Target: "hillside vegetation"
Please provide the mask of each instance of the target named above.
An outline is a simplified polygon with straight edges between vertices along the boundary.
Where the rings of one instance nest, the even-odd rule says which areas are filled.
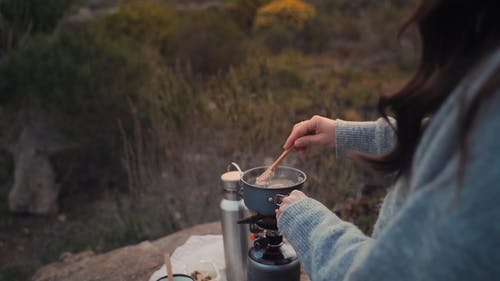
[[[413,7],[413,1],[313,0],[232,0],[212,2],[194,1],[189,5],[174,1],[124,1],[118,5],[80,0],[45,0],[42,8],[37,0],[5,0],[0,2],[0,198],[0,251],[10,254],[0,257],[0,281],[30,276],[37,267],[55,260],[64,251],[76,252],[88,249],[100,252],[148,239],[153,239],[192,225],[218,219],[218,205],[222,191],[219,178],[231,162],[236,162],[244,169],[262,165],[277,157],[293,124],[317,114],[350,120],[369,120],[377,117],[376,104],[378,96],[396,91],[411,74],[415,52],[410,35],[396,40],[397,29]],[[354,222],[366,232],[370,232],[383,191],[371,187],[379,185],[346,160],[335,160],[333,152],[317,149],[303,155],[293,152],[284,163],[303,170],[308,176],[305,192],[323,202],[343,218]],[[14,181],[16,147],[27,130],[40,131],[34,145],[47,156],[60,189],[57,212],[47,216],[13,215],[8,210],[8,193]]]

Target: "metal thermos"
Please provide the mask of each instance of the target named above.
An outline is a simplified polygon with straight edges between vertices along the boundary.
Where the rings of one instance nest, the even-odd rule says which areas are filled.
[[[247,278],[247,259],[249,247],[249,230],[248,225],[242,224],[236,222],[248,216],[248,211],[239,193],[240,187],[241,170],[239,171],[229,171],[221,175],[222,182],[224,191],[223,198],[220,203],[222,230],[225,258],[227,281],[245,281]]]

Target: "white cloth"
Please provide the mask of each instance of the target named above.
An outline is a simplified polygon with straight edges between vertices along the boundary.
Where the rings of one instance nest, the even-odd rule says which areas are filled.
[[[204,235],[200,236],[190,236],[186,242],[174,251],[171,257],[172,269],[175,274],[180,273],[190,275],[192,271],[199,270],[197,271],[207,270],[211,271],[211,277],[214,273],[216,275],[214,281],[226,281],[225,270],[225,261],[222,235]],[[160,269],[154,272],[148,281],[156,281],[160,278],[167,275],[165,264]]]

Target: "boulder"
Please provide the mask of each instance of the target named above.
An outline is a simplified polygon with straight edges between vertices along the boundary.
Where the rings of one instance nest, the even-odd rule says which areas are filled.
[[[10,212],[19,213],[25,213],[41,215],[56,213],[58,208],[57,202],[60,188],[56,181],[55,173],[49,158],[51,154],[58,150],[59,146],[51,138],[52,134],[47,130],[45,126],[37,124],[27,124],[22,130],[15,144],[9,147],[9,152],[13,155],[14,165],[14,171],[13,184],[8,197],[8,204]]]
[[[152,242],[146,241],[136,245],[121,248],[100,255],[96,255],[92,252],[88,251],[77,254],[66,253],[61,256],[60,261],[48,265],[38,269],[32,278],[32,281],[119,281],[125,280],[130,281],[143,281],[148,280],[152,273],[159,269],[164,263],[163,257],[164,253],[173,253],[175,249],[185,243],[190,236],[195,235],[221,234],[221,225],[219,221],[195,226],[172,234]],[[301,281],[307,281],[309,280],[306,274],[302,271]]]
[[[176,248],[185,243],[188,238],[192,235],[221,234],[220,222],[214,222],[212,223],[204,224],[180,231],[152,242],[146,241],[138,244],[117,249],[104,254],[96,255],[91,251],[88,251],[76,254],[64,253],[61,257],[59,261],[45,266],[37,270],[32,278],[33,281],[120,281],[124,280],[131,281],[141,281],[148,280],[152,273],[161,267],[163,263],[163,254],[167,252],[172,253]]]

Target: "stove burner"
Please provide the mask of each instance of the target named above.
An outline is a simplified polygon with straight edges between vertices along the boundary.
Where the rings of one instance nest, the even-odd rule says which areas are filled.
[[[253,216],[241,219],[236,223],[241,224],[255,224],[260,227],[264,229],[273,230],[278,230],[277,227],[277,221],[275,216],[267,216],[260,214],[258,214]]]

